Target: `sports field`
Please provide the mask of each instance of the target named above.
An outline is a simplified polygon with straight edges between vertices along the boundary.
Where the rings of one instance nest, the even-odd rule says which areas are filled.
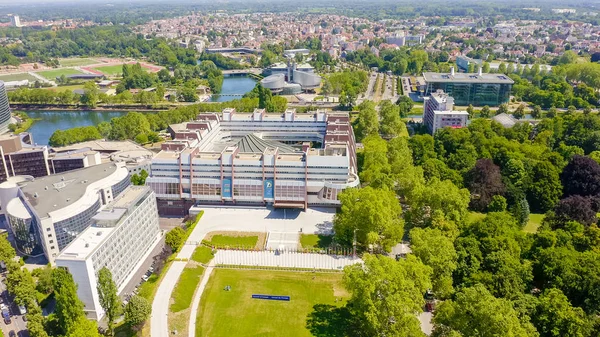
[[[89,58],[67,58],[63,59],[59,60],[60,65],[65,67],[78,66],[84,66],[99,63],[97,60]]]
[[[106,75],[110,76],[114,76],[121,75],[122,73],[122,64],[118,64],[118,65],[105,66],[101,66],[92,68],[93,69],[101,72]]]
[[[29,80],[30,82],[34,82],[38,79],[37,78],[27,73],[17,73],[19,74],[14,74],[0,75],[0,80],[5,82],[16,81]]]
[[[308,315],[313,312],[313,306],[319,304],[338,306],[343,305],[343,301],[336,301],[336,297],[344,300],[348,295],[341,283],[342,273],[310,273],[274,271],[246,270],[215,269],[203,294],[197,319],[196,332],[197,337],[261,336],[307,337],[312,335],[306,327]],[[251,299],[252,294],[291,296],[290,302],[282,301]],[[230,291],[223,290],[228,285],[232,287]]]
[[[58,69],[38,72],[36,73],[50,80],[54,80],[58,77],[62,76],[63,75],[68,76],[66,75],[82,74],[82,72],[75,69],[69,68],[60,68],[62,69]]]

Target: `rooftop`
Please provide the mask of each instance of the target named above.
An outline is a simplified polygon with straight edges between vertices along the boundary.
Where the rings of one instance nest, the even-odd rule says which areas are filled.
[[[291,146],[277,141],[269,140],[265,140],[259,137],[254,134],[248,134],[239,140],[236,145],[238,146],[239,152],[248,153],[263,153],[266,148],[278,148],[280,153],[291,153],[298,152],[298,150]]]
[[[441,73],[425,72],[423,75],[426,82],[433,82],[464,83],[483,83],[506,84],[512,84],[515,82],[507,76],[502,74],[494,74],[484,73],[480,75],[477,73],[454,73],[454,76],[450,73]]]
[[[95,182],[99,181],[108,177],[115,173],[119,167],[113,163],[106,163],[76,170],[66,172],[38,178],[30,182],[24,183],[21,188],[27,199],[41,217],[51,212],[62,209],[72,204],[83,197],[88,187]],[[123,176],[115,177],[122,179],[126,176],[127,172],[125,169]]]

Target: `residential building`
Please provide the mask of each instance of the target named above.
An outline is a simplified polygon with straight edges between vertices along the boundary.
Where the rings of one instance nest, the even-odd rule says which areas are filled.
[[[16,239],[16,248],[20,251],[29,254],[44,254],[51,264],[62,250],[92,223],[92,218],[98,210],[112,201],[130,184],[130,177],[124,163],[108,163],[39,178],[22,179],[19,183],[12,179],[0,185],[0,201],[7,218],[9,230]]]
[[[224,109],[221,116],[215,113],[199,114],[194,122],[171,125],[169,129],[174,140],[162,144],[162,150],[152,160],[151,173],[146,182],[155,191],[158,201],[159,214],[184,216],[192,205],[199,204],[227,204],[272,205],[276,207],[292,207],[306,209],[308,205],[339,206],[337,195],[345,188],[358,186],[359,182],[357,172],[355,139],[348,113],[317,112],[308,114],[296,114],[296,110],[288,109],[282,114],[266,114],[264,110],[256,109],[254,113],[237,115],[234,109]]]
[[[66,268],[71,274],[77,286],[77,295],[84,305],[84,310],[89,318],[101,320],[105,313],[100,304],[97,288],[98,272],[105,267],[111,272],[119,293],[121,293],[159,242],[161,237],[155,194],[146,186],[130,186],[110,203],[96,213],[91,219],[92,225],[85,230],[60,253],[55,262],[58,267]]]
[[[454,99],[440,89],[430,96],[424,98],[424,107],[423,122],[427,127],[431,134],[435,134],[438,129],[446,127],[457,128],[461,128],[466,126],[468,118],[468,113],[465,111],[454,111]]]
[[[452,67],[450,73],[439,73],[425,72],[423,76],[426,83],[424,95],[430,95],[438,90],[442,90],[453,97],[455,105],[466,106],[471,104],[475,106],[498,106],[509,101],[510,95],[514,81],[504,74],[483,74],[480,68],[479,73],[456,73]]]

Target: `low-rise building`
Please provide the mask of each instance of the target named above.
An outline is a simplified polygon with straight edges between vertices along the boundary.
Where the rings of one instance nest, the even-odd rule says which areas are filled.
[[[84,310],[89,318],[100,320],[105,314],[100,304],[97,288],[97,279],[99,271],[104,267],[111,271],[119,293],[123,292],[124,288],[134,276],[144,261],[148,257],[159,242],[161,237],[155,196],[152,190],[146,186],[130,186],[110,203],[92,217],[92,225],[85,230],[60,253],[55,262],[58,267],[66,268],[72,275],[77,287],[78,298],[84,303]]]

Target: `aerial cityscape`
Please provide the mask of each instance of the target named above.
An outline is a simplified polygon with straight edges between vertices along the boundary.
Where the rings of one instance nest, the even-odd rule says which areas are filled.
[[[432,0],[424,4],[404,0],[266,1],[25,0],[0,6],[0,337],[225,337],[238,336],[309,337],[591,337],[600,336],[600,44],[600,1]]]

